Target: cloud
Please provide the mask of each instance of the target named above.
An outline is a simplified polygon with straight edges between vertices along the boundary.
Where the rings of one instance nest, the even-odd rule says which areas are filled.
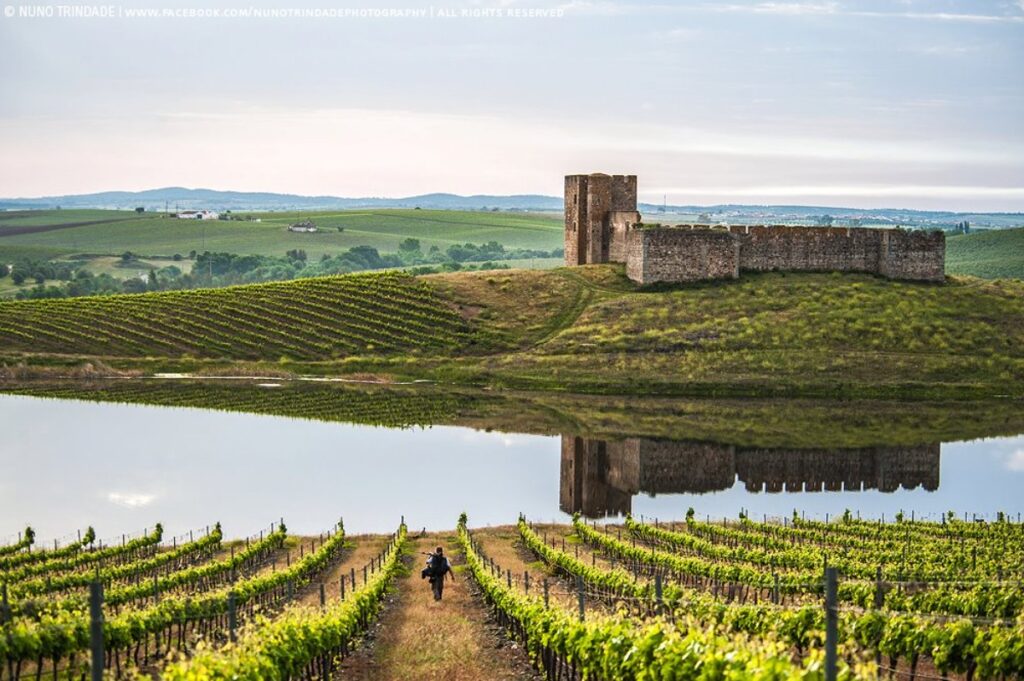
[[[760,2],[750,6],[750,11],[757,13],[781,14],[790,15],[807,15],[836,14],[839,10],[838,2]]]
[[[911,197],[966,198],[979,197],[1013,199],[1024,199],[1024,187],[957,186],[937,185],[888,185],[790,185],[707,187],[647,187],[646,192],[654,195],[665,194],[681,196],[774,197],[837,197],[841,196],[858,197]],[[1024,454],[1023,450],[1017,454]]]
[[[795,16],[808,16],[823,15],[894,19],[952,22],[977,23],[1024,22],[1024,17],[1013,15],[996,15],[965,13],[935,12],[914,12],[908,11],[894,12],[848,9],[840,6],[838,2],[758,2],[749,4],[704,5],[703,9],[712,11]],[[1024,7],[1024,0],[1017,0],[1018,5]]]
[[[125,507],[132,508],[147,506],[157,497],[152,494],[110,492],[107,496],[107,500],[114,504]]]
[[[1019,449],[1008,456],[1005,463],[1006,469],[1015,472],[1024,472],[1024,449]]]

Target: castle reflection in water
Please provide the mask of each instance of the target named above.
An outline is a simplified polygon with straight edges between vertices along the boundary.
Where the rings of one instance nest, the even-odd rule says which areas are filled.
[[[675,442],[632,438],[619,441],[600,440],[564,435],[562,441],[560,484],[560,508],[567,513],[579,512],[590,517],[630,513],[633,495],[639,494],[702,493],[732,489],[738,478],[750,492],[797,492],[878,490],[884,492],[921,487],[931,492],[939,487],[940,447],[938,443],[904,447],[876,447],[853,449],[776,449],[748,448],[702,442]]]

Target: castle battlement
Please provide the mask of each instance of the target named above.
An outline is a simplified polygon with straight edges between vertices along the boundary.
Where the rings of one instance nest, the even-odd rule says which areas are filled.
[[[942,282],[944,278],[945,235],[940,231],[910,231],[899,229],[850,228],[749,225],[716,226],[704,225],[644,225],[636,208],[636,176],[594,174],[565,176],[565,262],[568,266],[612,262],[625,263],[628,278],[641,284],[685,282],[739,277],[741,271],[836,271],[874,273],[893,279]]]

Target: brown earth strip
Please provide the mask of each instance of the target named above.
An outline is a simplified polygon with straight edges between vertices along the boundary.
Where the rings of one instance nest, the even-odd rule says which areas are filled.
[[[84,226],[103,224],[109,224],[139,219],[138,216],[130,218],[108,219],[62,223],[58,224],[17,226],[0,228],[0,237],[40,233]]]
[[[507,681],[539,679],[520,646],[508,639],[484,603],[469,574],[465,571],[463,557],[459,554],[454,536],[450,534],[425,535],[412,539],[407,560],[408,571],[397,580],[397,592],[389,596],[386,609],[366,638],[367,645],[343,663],[338,678],[365,681],[403,681],[410,679],[429,681]],[[456,579],[446,583],[444,600],[434,602],[428,583],[419,576],[425,559],[422,554],[438,545],[442,546],[455,567]]]

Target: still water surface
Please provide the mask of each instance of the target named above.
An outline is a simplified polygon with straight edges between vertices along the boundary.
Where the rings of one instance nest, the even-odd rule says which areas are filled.
[[[909,447],[837,451],[744,449],[723,445],[631,439],[618,442],[578,438],[490,432],[450,426],[394,429],[239,413],[0,395],[0,537],[9,538],[28,523],[46,540],[92,524],[105,539],[163,522],[172,534],[221,521],[229,537],[251,533],[282,516],[293,532],[316,533],[342,516],[349,532],[390,531],[404,514],[411,527],[452,528],[460,512],[467,511],[474,525],[511,523],[521,511],[534,520],[567,520],[574,509],[593,516],[631,511],[638,515],[681,518],[691,505],[702,515],[735,517],[741,507],[753,516],[790,514],[796,506],[810,516],[838,515],[848,507],[872,518],[902,511],[933,518],[949,509],[980,514],[1024,513],[1024,435]]]

